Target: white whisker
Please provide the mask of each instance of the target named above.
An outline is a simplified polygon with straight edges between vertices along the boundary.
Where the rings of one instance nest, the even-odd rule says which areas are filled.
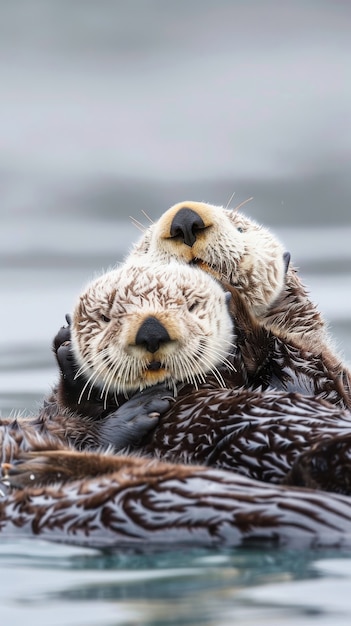
[[[129,216],[133,225],[139,230],[144,233],[147,229],[144,225],[135,218],[133,216]]]
[[[226,386],[225,382],[220,372],[216,366],[211,366],[209,361],[207,364],[209,368],[209,372],[213,374],[214,377],[217,381],[220,386],[221,387],[225,388]],[[206,360],[203,361],[206,363]]]
[[[105,382],[101,392],[101,397],[104,398],[104,408],[106,411],[107,405],[107,401],[110,389],[113,382],[115,378],[116,371],[118,370],[119,362],[118,362],[113,365],[112,361],[111,364],[111,368],[109,369],[105,378]]]
[[[249,202],[253,200],[253,197],[249,197],[234,208],[233,211],[238,212],[240,208],[247,204]]]
[[[93,359],[86,364],[83,364],[78,370],[75,375],[74,380],[78,379],[81,375],[88,371],[89,371],[101,362],[101,360],[104,356],[104,355],[108,353],[108,348],[106,348],[102,350],[102,351],[95,355]]]
[[[142,209],[141,212],[151,224],[154,224],[154,222],[151,218],[145,211],[145,210]]]
[[[198,369],[198,364],[194,355],[187,355],[187,361],[185,362],[186,366],[186,370],[188,375],[188,380],[194,385],[197,390],[198,388],[197,382],[199,379],[200,383],[205,383],[205,373],[202,371],[197,372],[192,370]]]
[[[183,375],[184,370],[185,378],[189,383],[194,384],[193,377],[193,373],[189,362],[190,358],[188,356],[187,360],[180,362],[180,369],[178,363],[178,357],[177,360],[177,369],[180,373],[180,379]]]
[[[83,365],[79,368],[74,377],[74,380],[77,380],[80,376],[92,368],[90,362],[88,363]]]
[[[91,375],[90,376],[87,380],[81,392],[78,401],[79,405],[83,397],[84,393],[89,385],[90,385],[89,391],[87,396],[87,400],[90,400],[91,393],[93,388],[96,381],[99,377],[102,367],[102,366],[99,367],[97,371],[93,370]]]
[[[231,202],[234,197],[236,192],[234,191],[230,197],[225,207],[226,211],[227,210]]]
[[[214,376],[221,387],[226,387],[224,380],[220,372],[216,366],[211,361],[210,357],[206,353],[205,355],[200,353],[199,355],[198,353],[199,358],[208,368],[208,369]]]
[[[234,365],[227,357],[227,353],[228,352],[224,353],[221,351],[214,348],[207,348],[206,351],[206,356],[215,358],[218,363],[218,367],[224,365],[229,369],[232,371],[236,371],[236,369]]]
[[[174,397],[177,397],[178,393],[178,388],[177,390],[176,382],[172,376],[171,380],[171,384],[173,388],[173,391]]]

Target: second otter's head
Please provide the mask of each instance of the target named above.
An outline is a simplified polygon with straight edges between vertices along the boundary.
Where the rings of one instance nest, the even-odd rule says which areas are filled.
[[[218,365],[223,363],[230,352],[233,339],[233,325],[227,306],[227,295],[212,277],[198,269],[174,262],[165,265],[141,263],[127,264],[100,277],[89,285],[81,296],[73,314],[72,327],[72,344],[76,359],[80,367],[78,374],[87,381],[82,393],[87,397],[92,387],[100,387],[102,399],[109,394],[126,394],[153,385],[164,382],[171,388],[184,381],[188,381],[196,385],[202,381],[206,372],[213,372],[221,384]]]
[[[164,213],[158,221],[150,227],[135,249],[136,254],[147,254],[166,263],[171,257],[188,264],[196,264],[215,273],[219,279],[229,283],[238,289],[252,311],[257,316],[264,315],[281,293],[285,284],[285,276],[290,257],[275,236],[269,231],[236,211],[199,202],[188,201],[177,204]]]

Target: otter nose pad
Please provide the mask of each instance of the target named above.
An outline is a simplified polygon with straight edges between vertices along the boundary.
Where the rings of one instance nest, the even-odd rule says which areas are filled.
[[[153,353],[157,351],[162,343],[165,343],[171,340],[167,330],[166,329],[157,318],[150,316],[144,320],[138,330],[135,341],[136,345],[144,346],[149,352]]]
[[[170,233],[171,237],[181,237],[184,243],[190,247],[192,247],[196,240],[196,235],[199,230],[205,229],[205,224],[200,216],[190,208],[184,207],[177,212],[172,221],[170,228]]]

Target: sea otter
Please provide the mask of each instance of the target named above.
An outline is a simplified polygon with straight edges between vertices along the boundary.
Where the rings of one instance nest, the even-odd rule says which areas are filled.
[[[81,365],[79,383],[74,380],[74,374],[65,371],[57,392],[45,402],[39,416],[22,419],[5,418],[1,420],[2,461],[6,463],[15,458],[19,450],[45,446],[45,440],[51,448],[55,443],[65,441],[77,448],[96,448],[109,443],[103,438],[100,420],[111,411],[119,417],[118,442],[116,449],[126,446],[134,436],[135,424],[122,405],[133,392],[153,385],[152,395],[145,393],[132,400],[129,406],[138,418],[138,437],[156,423],[160,412],[164,412],[170,403],[170,392],[162,388],[159,393],[153,388],[158,382],[167,383],[172,390],[182,383],[190,382],[196,386],[205,380],[206,373],[211,372],[218,385],[225,386],[225,372],[234,368],[227,356],[231,353],[231,343],[233,339],[233,324],[227,305],[227,296],[221,287],[211,277],[200,271],[194,284],[194,270],[175,263],[158,268],[149,264],[123,266],[96,280],[80,298],[74,319],[78,361]],[[61,331],[55,341],[55,351],[60,356],[65,343],[65,333]],[[217,369],[216,364],[221,363],[221,370]],[[126,426],[123,432],[122,421]]]
[[[127,264],[89,284],[78,302],[74,316],[73,331],[78,366],[74,361],[67,341],[69,328],[59,332],[54,347],[64,372],[58,388],[44,404],[39,416],[20,420],[2,419],[0,432],[3,463],[11,463],[23,450],[53,448],[64,442],[79,450],[112,447],[116,452],[128,446],[143,454],[234,469],[252,477],[277,482],[283,479],[299,454],[315,442],[349,432],[351,415],[343,409],[343,388],[338,377],[323,368],[316,357],[282,341],[252,319],[239,293],[229,285],[231,299],[214,278],[199,269],[173,262],[165,266],[146,263],[145,258],[141,263]],[[272,381],[283,387],[289,385],[321,397],[317,398],[295,392],[272,389]],[[298,375],[291,376],[291,362]],[[132,396],[141,386],[147,389]],[[116,370],[115,363],[124,363]]]
[[[56,338],[55,349],[64,378],[58,392],[58,401],[63,408],[94,416],[93,390],[97,387],[105,398],[105,410],[109,401],[109,388],[113,393],[115,406],[121,403],[116,396],[167,381],[175,390],[178,383],[186,381],[197,385],[213,365],[223,364],[228,381],[224,381],[219,370],[213,371],[219,385],[232,387],[263,388],[269,387],[316,396],[346,408],[351,407],[351,400],[341,363],[334,364],[323,354],[316,354],[276,334],[255,317],[241,291],[224,281],[220,283],[207,273],[198,268],[172,261],[162,264],[147,254],[140,257],[132,254],[121,267],[98,278],[89,285],[80,297],[73,316],[72,331],[73,355],[77,365],[72,375],[69,364],[60,361],[61,345],[71,338],[70,327]],[[99,398],[96,411],[100,414],[102,402]]]
[[[240,329],[240,314],[246,320],[245,303],[232,287],[231,300],[239,302],[229,316],[228,298],[213,278],[197,269],[177,264],[179,281],[175,287],[172,268],[154,265],[149,297],[140,297],[138,280],[145,280],[147,271],[117,273],[114,288],[104,279],[94,286],[90,298],[83,295],[74,318],[75,332],[83,329],[82,340],[73,339],[82,374],[88,371],[88,378],[71,376],[76,364],[66,357],[69,351],[64,332],[56,343],[57,351],[67,367],[61,382],[68,387],[62,398],[87,395],[85,407],[94,406],[94,415],[81,415],[60,409],[56,396],[37,419],[4,424],[1,429],[3,468],[0,507],[0,532],[5,536],[35,536],[85,545],[147,548],[175,545],[234,546],[262,540],[270,545],[351,546],[351,500],[346,497],[254,481],[252,475],[266,481],[289,480],[289,470],[296,470],[297,456],[312,444],[322,445],[333,437],[346,438],[350,434],[351,413],[323,400],[268,388],[267,359],[274,359],[264,342],[263,367],[266,391],[259,390],[260,366],[255,373],[253,354],[261,348],[253,340],[256,324],[249,325],[247,352],[245,327]],[[205,310],[212,313],[216,333],[208,343],[192,337],[199,347],[189,372],[178,367],[180,355],[172,362],[178,330],[193,317],[199,322],[191,327],[195,333],[208,326],[208,321],[200,318],[204,307],[196,306],[205,294],[209,297]],[[138,447],[138,457],[70,450],[69,443],[79,448],[119,447],[133,442],[142,417],[142,439],[148,430],[147,420],[155,421],[164,412],[157,428],[146,436],[146,443]],[[173,302],[176,321],[165,315],[158,298],[166,286],[157,280],[159,270],[164,278],[168,269],[171,289],[178,293]],[[140,455],[160,454],[199,463],[201,459],[217,468],[167,463]],[[126,349],[125,361],[136,364],[121,368],[121,385],[111,357],[122,348]],[[224,319],[229,325],[221,336],[226,343],[206,351]],[[327,373],[320,379],[330,384],[327,394],[337,402],[338,381]],[[280,339],[262,327],[272,340],[273,355],[285,348]],[[192,287],[193,301],[183,302],[189,283],[182,284],[184,269]],[[136,317],[134,332],[125,320],[130,305]],[[311,364],[302,375],[300,383],[314,371],[316,355],[312,355]],[[138,377],[141,372],[143,389],[126,401],[125,395],[140,387]],[[236,387],[238,379],[253,378],[247,387]],[[124,436],[125,428],[134,423],[132,440]],[[218,468],[227,466],[247,474],[250,478]],[[171,389],[178,391],[175,403],[169,397]],[[85,334],[91,317],[93,321],[90,336]],[[162,434],[159,452],[155,433]],[[212,308],[212,298],[221,305]],[[234,383],[234,388],[226,388],[227,382]],[[145,300],[149,308],[142,312]],[[199,277],[201,289],[194,277]]]
[[[235,470],[256,479],[278,482],[284,478],[299,454],[316,442],[350,431],[351,415],[345,409],[348,399],[337,371],[328,370],[320,358],[280,339],[253,318],[239,292],[228,284],[226,293],[214,278],[199,269],[173,262],[164,266],[146,262],[145,258],[139,264],[133,261],[97,279],[85,289],[75,309],[71,327],[60,332],[56,347],[59,362],[64,374],[54,401],[59,405],[61,412],[87,419],[86,437],[79,447],[83,448],[95,438],[95,445],[120,447],[121,431],[129,427],[121,420],[121,409],[131,410],[135,441],[129,438],[129,444],[141,454],[176,461],[196,462]],[[138,435],[138,419],[132,399],[115,412],[118,405],[126,401],[128,395],[145,387],[149,389],[147,400],[153,396],[153,384],[161,402],[167,402],[172,391],[176,397],[158,420],[148,422],[150,429]],[[67,341],[72,334],[73,354]],[[90,424],[94,427],[93,436],[89,436]],[[142,394],[135,400],[143,402]]]
[[[164,213],[159,220],[148,228],[134,248],[134,254],[139,255],[147,254],[166,263],[169,258],[175,258],[182,262],[199,265],[203,269],[213,272],[222,280],[229,283],[239,290],[249,309],[264,325],[282,338],[292,342],[316,354],[323,354],[325,359],[334,366],[340,365],[340,357],[336,355],[331,343],[324,320],[309,296],[296,271],[290,262],[290,256],[271,231],[259,225],[235,209],[231,210],[201,202],[186,201],[176,204]]]

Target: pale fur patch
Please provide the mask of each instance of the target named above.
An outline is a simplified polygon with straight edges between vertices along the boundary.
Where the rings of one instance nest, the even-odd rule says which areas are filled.
[[[140,256],[146,253],[154,260],[165,262],[172,258],[188,263],[198,260],[202,260],[219,274],[220,279],[229,282],[238,289],[255,315],[260,316],[270,307],[284,288],[285,276],[284,248],[274,235],[268,230],[236,212],[204,203],[190,201],[177,204],[164,213],[159,220],[148,229],[134,249],[132,255]],[[170,233],[172,220],[178,211],[185,207],[190,208],[202,218],[205,228],[197,231],[195,243],[191,247],[187,245],[178,237],[171,237]]]
[[[284,248],[273,233],[247,217],[242,212],[200,202],[187,201],[176,204],[164,213],[159,220],[149,227],[131,252],[131,257],[138,258],[147,256],[154,260],[176,259],[183,263],[195,263],[204,269],[213,273],[222,281],[229,281],[240,293],[257,320],[284,340],[290,341],[316,354],[326,354],[333,362],[338,363],[340,358],[334,351],[325,321],[310,296],[291,263],[286,273],[284,257]],[[186,245],[181,237],[171,237],[172,220],[179,210],[189,208],[197,213],[204,223],[204,228],[196,230],[196,239],[192,246]]]
[[[124,394],[163,382],[173,388],[179,382],[188,381],[196,385],[202,381],[205,373],[213,371],[220,385],[224,385],[217,367],[224,362],[233,349],[233,324],[227,308],[225,293],[219,284],[210,276],[199,269],[173,262],[166,265],[142,258],[132,258],[129,262],[93,281],[82,294],[73,314],[72,329],[72,344],[77,361],[80,366],[79,375],[86,379],[84,398],[88,397],[92,386],[99,386],[102,398],[107,398],[108,393]],[[171,340],[161,344],[155,353],[150,353],[144,345],[137,345],[136,338],[139,328],[148,317],[155,317],[167,331]],[[156,362],[160,365],[155,369],[149,365]]]

